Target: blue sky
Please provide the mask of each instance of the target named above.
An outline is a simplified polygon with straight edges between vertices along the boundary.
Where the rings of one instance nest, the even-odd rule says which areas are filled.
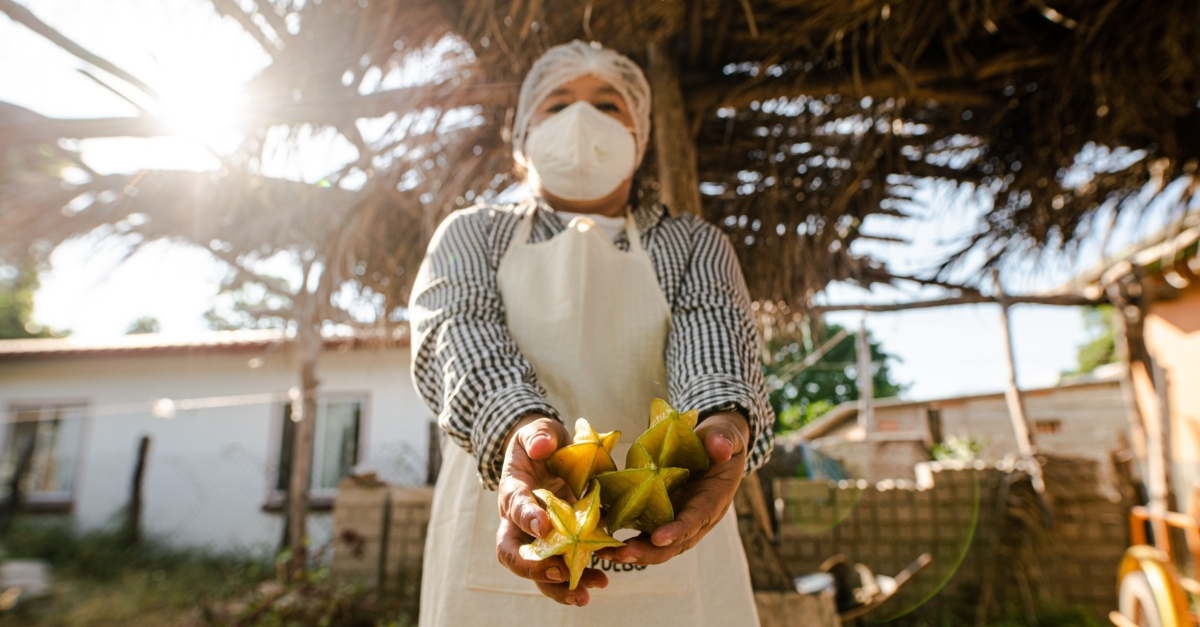
[[[219,19],[202,0],[153,1],[40,0],[31,6],[38,16],[88,48],[141,77],[168,95],[181,122],[179,136],[151,140],[129,139],[91,140],[81,147],[87,162],[98,171],[133,171],[143,167],[212,168],[215,162],[196,141],[195,128],[206,128],[197,119],[217,124],[211,112],[236,109],[238,86],[270,61],[234,23]],[[51,255],[52,265],[35,300],[35,321],[55,328],[70,328],[78,339],[95,339],[120,334],[138,316],[154,316],[166,333],[189,334],[205,330],[201,314],[210,306],[223,272],[204,250],[162,243],[150,245],[123,262],[121,245],[79,241],[61,247]],[[867,327],[897,359],[892,372],[910,386],[907,397],[926,398],[1002,389],[1005,374],[998,308],[982,305],[868,315]],[[77,72],[86,65],[4,17],[0,20],[0,99],[55,117],[131,116],[137,110]],[[873,217],[863,229],[877,235],[899,235],[911,240],[910,246],[863,241],[858,252],[871,252],[902,272],[927,270],[936,256],[959,237],[977,227],[982,205],[960,190],[933,187],[921,193],[923,219],[905,222]],[[1021,385],[1032,388],[1054,384],[1060,371],[1073,367],[1076,347],[1086,340],[1078,308],[1020,306],[1013,309],[1014,332]],[[1084,258],[1073,261],[1056,255],[1024,260],[1007,268],[1004,280],[1009,292],[1020,293],[1056,286],[1100,259],[1097,250],[1085,251]],[[851,286],[835,285],[818,299],[822,302],[902,301],[924,293],[879,289],[869,294]],[[1122,225],[1117,240],[1128,243],[1154,226],[1152,221]],[[301,159],[301,163],[281,164],[278,171],[307,178],[315,163]],[[863,314],[841,313],[830,315],[832,321],[856,327]]]

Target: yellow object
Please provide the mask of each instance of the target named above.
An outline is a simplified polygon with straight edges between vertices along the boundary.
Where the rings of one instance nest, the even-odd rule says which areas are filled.
[[[573,444],[558,450],[547,461],[547,467],[550,472],[565,480],[575,497],[580,498],[594,477],[598,474],[615,471],[617,467],[611,456],[611,452],[621,436],[621,431],[598,434],[584,418],[577,419]]]
[[[1153,609],[1159,617],[1161,627],[1195,627],[1195,622],[1190,613],[1188,596],[1186,591],[1179,585],[1178,576],[1170,559],[1162,550],[1146,545],[1139,545],[1128,548],[1119,569],[1119,578],[1120,586],[1127,587],[1126,578],[1143,577],[1148,585],[1153,602]],[[1121,613],[1125,618],[1132,618],[1129,614],[1131,608],[1125,607],[1131,599],[1128,590],[1119,590]],[[1144,600],[1148,605],[1149,599]]]
[[[681,414],[670,406],[665,400],[656,397],[651,405],[649,429],[637,439],[655,465],[661,468],[685,468],[696,478],[706,473],[710,465],[710,461],[703,443],[694,431],[698,420],[698,410],[692,410]],[[636,446],[630,452],[627,458],[627,468],[638,467],[633,457]]]
[[[625,470],[598,475],[596,478],[603,490],[601,499],[607,515],[607,527],[610,532],[628,528],[651,533],[660,526],[674,520],[674,511],[669,494],[685,482],[690,472],[682,468],[659,468],[645,448],[636,442],[629,451]]]
[[[555,555],[561,555],[566,563],[569,571],[569,589],[575,590],[585,568],[590,564],[593,552],[599,549],[625,545],[598,528],[600,517],[600,486],[594,483],[591,490],[586,497],[577,501],[573,507],[547,490],[541,489],[533,491],[549,513],[553,528],[546,536],[520,548],[520,553],[525,559],[536,561],[545,559]]]
[[[534,490],[533,494],[544,504],[554,529],[547,535],[521,547],[521,556],[528,560],[539,561],[555,555],[561,555],[571,576],[570,589],[574,591],[584,570],[592,561],[592,555],[596,550],[611,547],[624,547],[624,543],[600,530],[600,486],[592,483],[592,490],[572,506],[553,494],[550,490]]]

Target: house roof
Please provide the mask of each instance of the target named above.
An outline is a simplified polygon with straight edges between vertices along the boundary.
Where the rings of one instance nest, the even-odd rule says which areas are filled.
[[[238,352],[263,350],[292,344],[295,338],[289,333],[279,330],[234,330],[230,331],[217,331],[193,335],[149,334],[134,334],[98,341],[90,341],[73,338],[49,338],[0,340],[0,362],[29,358],[77,357],[92,356],[123,356],[155,354]],[[351,349],[386,346],[390,347],[407,346],[410,340],[407,327],[401,327],[388,334],[377,332],[361,332],[351,335],[329,335],[324,338],[325,349]]]
[[[819,418],[795,432],[791,437],[800,440],[812,440],[826,435],[848,422],[858,419],[858,401],[848,401],[838,405]],[[874,405],[875,409],[927,405],[971,400],[990,399],[1004,399],[1004,392],[965,395],[923,400],[910,400],[894,398],[876,399]],[[1023,390],[1023,394],[1030,395],[1046,394],[1065,389],[1075,389],[1092,386],[1115,385],[1119,370],[1116,376],[1109,374],[1091,378],[1077,379],[1069,383],[1049,387]]]

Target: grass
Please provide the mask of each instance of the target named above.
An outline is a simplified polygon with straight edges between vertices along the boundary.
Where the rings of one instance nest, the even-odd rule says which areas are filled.
[[[51,564],[54,582],[50,596],[18,603],[12,611],[0,612],[0,627],[207,627],[236,624],[251,627],[400,627],[407,623],[402,602],[380,597],[355,586],[330,580],[327,569],[313,568],[303,580],[283,581],[270,560],[172,549],[151,541],[129,548],[112,532],[76,533],[64,526],[18,526],[0,540],[4,558],[39,558]]]

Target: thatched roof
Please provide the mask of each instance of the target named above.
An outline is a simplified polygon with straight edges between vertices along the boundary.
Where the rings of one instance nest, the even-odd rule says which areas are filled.
[[[971,187],[975,201],[995,199],[984,228],[961,248],[982,251],[987,264],[1043,246],[1068,246],[1111,225],[1093,223],[1105,203],[1135,213],[1146,207],[1139,194],[1186,176],[1191,197],[1200,148],[1200,4],[1190,0],[954,0],[601,0],[548,2],[544,0],[347,0],[211,1],[217,11],[241,22],[275,60],[249,87],[255,97],[242,150],[226,158],[226,175],[207,175],[199,187],[161,183],[181,174],[149,173],[139,179],[98,177],[69,191],[92,187],[116,190],[118,198],[94,205],[102,219],[61,220],[62,188],[46,189],[63,159],[57,138],[119,133],[158,134],[151,115],[136,120],[42,121],[12,107],[0,109],[0,148],[28,174],[6,177],[0,212],[10,243],[42,237],[55,242],[134,208],[170,228],[148,230],[159,235],[183,225],[204,233],[197,243],[240,241],[234,252],[295,245],[297,231],[310,233],[338,276],[386,297],[386,309],[402,306],[428,236],[444,214],[512,184],[506,136],[522,75],[543,49],[574,38],[598,40],[644,62],[648,44],[665,43],[676,53],[697,151],[704,215],[731,234],[756,299],[799,309],[831,280],[892,281],[883,263],[854,254],[854,242],[873,237],[862,225],[872,215],[903,220],[920,209],[911,202],[918,185],[933,178]],[[263,180],[256,167],[269,127],[334,127],[360,150],[360,159],[329,179],[351,174],[367,180],[361,191],[308,193],[291,200],[296,184]],[[365,139],[355,120],[383,117],[398,112],[384,137]],[[363,86],[394,70],[400,78],[413,59],[425,62],[426,73],[380,87]],[[206,205],[222,210],[188,214],[186,197],[208,186]],[[656,194],[652,166],[645,168],[639,194]],[[342,226],[336,247],[320,237],[332,222]],[[179,196],[173,200],[136,191],[146,184]],[[20,5],[0,0],[0,9],[14,16]],[[948,275],[932,272],[922,279],[937,283]]]

